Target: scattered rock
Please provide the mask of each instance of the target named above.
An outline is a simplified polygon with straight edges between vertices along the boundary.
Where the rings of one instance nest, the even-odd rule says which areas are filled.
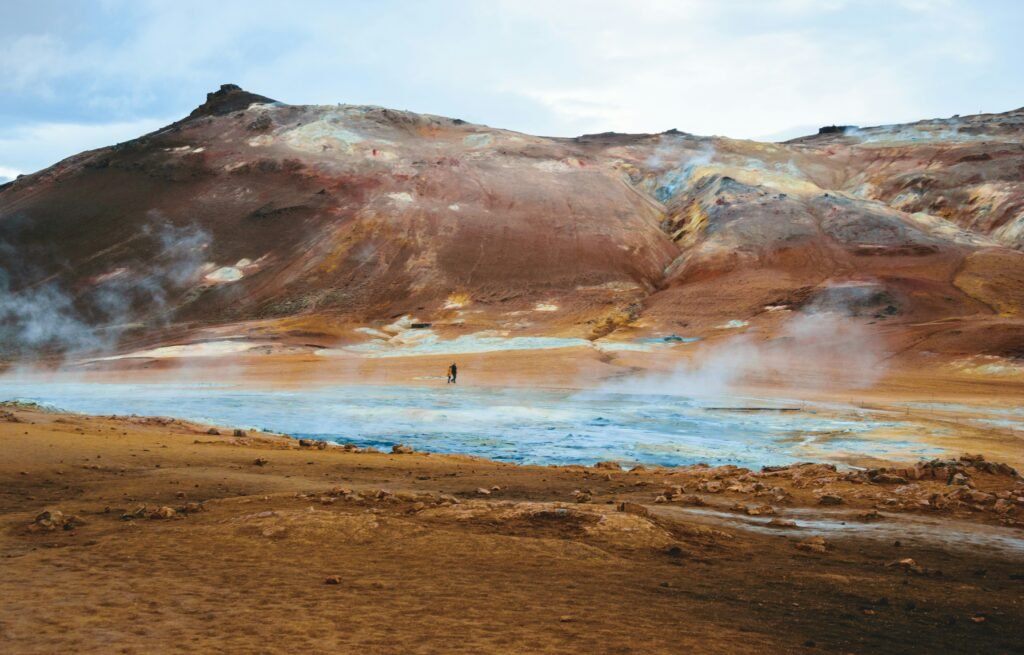
[[[672,486],[666,487],[662,493],[667,499],[671,501],[680,498],[684,493],[684,487],[680,485],[674,485]]]
[[[253,465],[260,466],[264,466],[270,462],[267,459],[262,457],[258,457],[253,461]]]
[[[824,494],[819,497],[819,504],[826,505],[839,505],[845,503],[842,497],[836,494]]]
[[[649,517],[650,514],[646,507],[640,504],[626,501],[619,504],[618,507],[618,511],[636,515],[643,517]]]
[[[211,435],[220,435],[220,431],[215,428],[211,428],[207,430],[206,434]]]
[[[236,437],[245,437],[248,435],[247,434],[244,430],[240,429],[234,429],[233,432],[233,436]]]
[[[615,471],[620,471],[623,469],[619,463],[611,461],[602,461],[594,464],[593,468],[599,469],[603,469]]]
[[[391,453],[396,454],[411,454],[415,451],[412,447],[402,444],[394,444],[391,449]]]
[[[571,615],[562,615],[559,617],[559,621],[563,623],[574,622],[576,618]]]
[[[798,526],[794,521],[782,519],[777,517],[770,520],[766,525],[770,527],[781,528],[797,528]]]
[[[476,490],[477,495],[482,495],[487,496],[491,495],[491,491],[489,489],[483,488],[481,487]]]
[[[32,523],[33,530],[40,531],[51,531],[56,529],[65,525],[65,519],[63,513],[58,510],[46,510],[39,514]]]
[[[795,547],[799,550],[807,552],[823,554],[828,552],[833,546],[823,538],[818,536],[808,538],[803,541],[795,543]]]
[[[337,585],[341,584],[342,580],[340,576],[334,575],[333,576],[329,576],[325,578],[324,583],[328,585]]]
[[[586,491],[576,490],[572,494],[577,503],[587,503],[592,501],[592,494]]]
[[[994,504],[996,500],[996,495],[980,491],[975,489],[970,490],[961,494],[961,498],[965,498],[971,502],[979,504]]]
[[[905,559],[896,560],[888,563],[886,566],[892,568],[899,568],[909,573],[913,573],[919,575],[926,575],[926,570],[918,565],[914,559],[910,558],[903,558]]]
[[[776,511],[775,508],[769,505],[762,505],[762,506],[746,508],[746,513],[751,516],[775,515]]]
[[[147,509],[145,505],[140,505],[133,510],[123,513],[121,517],[122,520],[132,520],[140,518],[143,518],[146,514]]]
[[[870,477],[871,482],[878,484],[905,484],[909,481],[904,477],[887,473],[880,473]]]
[[[177,514],[176,510],[170,507],[166,506],[162,506],[153,513],[149,518],[158,519],[171,519],[176,518]]]
[[[21,423],[22,421],[16,415],[9,411],[5,410],[0,410],[0,421],[14,423]]]

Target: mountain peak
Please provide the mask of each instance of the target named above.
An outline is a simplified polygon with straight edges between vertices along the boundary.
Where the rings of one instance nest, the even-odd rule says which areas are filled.
[[[224,115],[232,112],[245,110],[254,103],[272,103],[277,101],[267,97],[249,92],[234,84],[222,84],[217,91],[208,93],[206,101],[190,113],[189,118],[194,118],[205,116]]]

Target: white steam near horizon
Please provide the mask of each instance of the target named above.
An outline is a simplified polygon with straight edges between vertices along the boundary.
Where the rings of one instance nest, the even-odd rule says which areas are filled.
[[[812,311],[796,314],[785,323],[779,333],[768,340],[755,331],[712,344],[697,353],[693,360],[679,364],[670,373],[646,373],[612,381],[601,386],[599,391],[613,393],[668,395],[705,399],[729,397],[744,383],[777,383],[787,389],[838,390],[867,388],[879,380],[885,371],[886,352],[879,336],[862,323],[854,320],[844,311]]]

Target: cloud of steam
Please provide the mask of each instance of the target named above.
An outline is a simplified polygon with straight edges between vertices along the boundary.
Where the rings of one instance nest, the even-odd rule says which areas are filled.
[[[755,333],[742,335],[712,346],[700,353],[695,362],[680,366],[670,374],[646,375],[614,382],[604,387],[604,391],[624,393],[643,393],[701,398],[714,398],[727,396],[744,383],[778,384],[780,388],[826,390],[870,387],[884,372],[885,353],[877,337],[863,324],[855,321],[845,312],[812,311],[795,315],[774,338],[764,339]]]
[[[98,284],[87,295],[88,302],[98,314],[99,323],[109,326],[125,325],[144,317],[148,323],[162,325],[166,323],[173,308],[169,306],[170,295],[184,288],[195,281],[205,260],[205,252],[210,242],[209,234],[196,226],[176,227],[168,222],[159,212],[151,211],[142,230],[145,239],[156,244],[157,254],[145,262],[138,262],[123,274],[113,277]]]
[[[715,155],[715,148],[706,142],[696,153],[686,151],[688,157],[681,161],[659,178],[653,193],[654,197],[660,202],[667,202],[674,197],[689,184],[694,171],[699,167],[706,166],[711,163]],[[647,164],[653,168],[660,168],[666,161],[679,160],[680,155],[679,150],[660,145],[656,152],[648,158]]]
[[[137,242],[140,252],[156,254],[125,263],[124,271],[84,288],[74,289],[57,278],[37,284],[25,284],[25,280],[46,279],[46,273],[36,261],[46,261],[45,253],[35,253],[31,258],[15,244],[0,242],[0,356],[22,358],[45,352],[56,352],[71,355],[100,352],[113,348],[124,329],[140,322],[155,325],[165,324],[173,310],[170,304],[173,297],[197,279],[211,238],[206,232],[195,226],[176,227],[157,212],[150,212]]]

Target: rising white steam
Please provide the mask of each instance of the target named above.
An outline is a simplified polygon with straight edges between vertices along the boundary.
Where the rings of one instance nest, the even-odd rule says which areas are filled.
[[[740,385],[747,383],[778,384],[780,388],[829,390],[864,388],[873,385],[884,372],[885,352],[878,336],[862,323],[842,312],[815,312],[795,315],[774,338],[767,339],[755,333],[738,336],[705,349],[693,362],[680,366],[669,374],[644,375],[614,382],[603,387],[604,391],[623,393],[642,393],[707,398],[728,396]]]
[[[12,244],[0,242],[0,355],[21,359],[46,351],[69,355],[103,351],[114,347],[123,327],[142,322],[152,325],[163,325],[172,309],[168,301],[197,279],[210,238],[206,232],[194,226],[175,227],[157,212],[150,212],[139,243],[152,246],[145,251],[154,255],[128,262],[124,273],[83,288],[74,289],[77,279],[48,278],[35,261],[46,258],[45,253],[28,256]]]

